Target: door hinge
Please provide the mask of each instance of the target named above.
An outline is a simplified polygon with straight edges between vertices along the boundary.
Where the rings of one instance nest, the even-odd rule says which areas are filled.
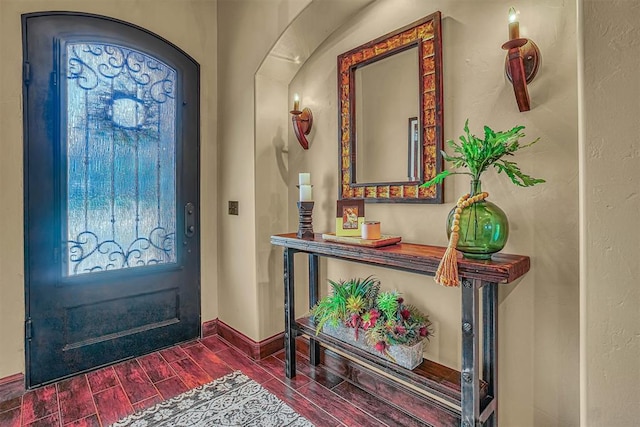
[[[31,339],[33,335],[33,330],[32,321],[30,318],[25,321],[25,337],[28,341],[29,340]]]
[[[25,85],[29,85],[30,81],[31,73],[30,63],[28,62],[24,62],[23,67],[23,80]]]

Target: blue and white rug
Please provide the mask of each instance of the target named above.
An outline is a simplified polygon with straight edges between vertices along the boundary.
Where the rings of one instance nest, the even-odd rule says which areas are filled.
[[[280,426],[305,427],[314,425],[275,396],[240,372],[236,371],[212,382],[196,388],[142,411],[131,415],[113,424],[114,427],[150,427],[187,426],[191,427],[238,426],[273,427]]]

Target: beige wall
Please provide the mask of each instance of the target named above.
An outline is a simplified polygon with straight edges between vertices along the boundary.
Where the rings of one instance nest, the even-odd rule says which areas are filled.
[[[22,93],[21,68],[22,58],[21,13],[56,10],[70,10],[106,15],[139,25],[171,41],[192,56],[201,66],[201,146],[202,281],[202,316],[204,320],[217,318],[217,248],[215,239],[206,237],[217,235],[217,178],[215,166],[217,162],[216,139],[217,98],[216,25],[216,0],[1,0],[0,5],[0,102],[0,197],[2,201],[0,209],[0,233],[2,240],[0,247],[0,365],[0,378],[24,371],[23,323],[24,319],[23,208],[22,163],[23,159],[22,130]]]
[[[273,202],[264,198],[267,193],[257,191],[271,181],[277,188],[278,177],[260,175],[263,170],[269,171],[264,162],[276,162],[276,158],[256,147],[257,137],[267,138],[267,145],[279,144],[277,133],[269,136],[256,134],[256,103],[264,100],[255,94],[256,71],[279,36],[291,21],[308,2],[292,0],[249,1],[218,0],[219,50],[218,54],[219,72],[219,164],[220,192],[218,245],[219,249],[219,281],[220,319],[254,340],[259,340],[282,330],[278,317],[269,313],[269,307],[282,311],[282,304],[273,306],[276,285],[257,274],[257,255],[268,256],[266,248],[269,233],[262,231],[271,221],[264,215],[278,212],[279,206],[271,208],[267,205]],[[272,110],[258,119],[269,120],[279,107],[285,107],[283,96],[273,99]],[[231,216],[226,213],[229,200],[239,200],[239,216]],[[262,247],[257,244],[257,234],[261,237]]]
[[[301,9],[267,53],[255,76],[255,203],[257,298],[258,322],[258,336],[263,338],[282,332],[284,303],[282,249],[270,244],[270,235],[289,231],[288,209],[290,203],[295,204],[297,198],[289,200],[288,189],[291,165],[297,164],[305,152],[292,135],[291,116],[287,113],[292,107],[292,98],[288,93],[289,83],[305,61],[326,38],[331,33],[371,0],[314,0],[296,0],[295,5]],[[296,290],[298,310],[307,310],[307,294],[304,284]],[[301,281],[305,280],[303,268],[298,268],[298,274]],[[234,321],[224,315],[223,322]],[[314,127],[309,136],[310,140],[316,132]],[[233,68],[241,66],[237,64],[229,65]],[[239,315],[229,310],[229,314]]]
[[[515,157],[523,170],[548,181],[545,185],[524,189],[514,186],[507,178],[492,171],[483,174],[483,186],[493,201],[504,209],[510,219],[511,233],[505,252],[530,255],[532,270],[516,284],[502,287],[500,293],[500,416],[502,426],[576,426],[579,418],[578,180],[576,17],[574,1],[519,1],[521,34],[533,38],[542,51],[543,63],[539,75],[530,87],[532,110],[526,113],[518,113],[512,89],[503,73],[505,52],[499,48],[507,38],[507,12],[511,2],[379,0],[328,38],[304,65],[290,85],[290,93],[301,93],[303,104],[313,110],[316,130],[310,149],[290,164],[289,199],[294,200],[297,171],[310,171],[314,182],[314,228],[318,231],[333,230],[338,171],[336,55],[439,10],[443,13],[444,89],[445,138],[458,138],[467,117],[473,131],[480,134],[485,123],[496,130],[505,130],[517,124],[525,125],[527,136],[541,138],[541,143]],[[326,277],[336,279],[374,274],[380,278],[385,288],[401,290],[406,298],[431,314],[436,326],[436,335],[428,345],[427,356],[453,367],[460,367],[460,290],[438,287],[431,278],[336,262],[324,262]],[[465,176],[446,181],[446,204],[440,206],[373,204],[366,205],[366,218],[381,221],[383,232],[401,235],[404,241],[446,245],[445,218],[454,200],[469,189],[469,181]],[[294,203],[289,203],[290,230],[296,229],[297,219]]]
[[[288,231],[287,207],[297,199],[289,199],[287,189],[292,165],[297,163],[302,150],[292,136],[288,111],[291,107],[286,89],[293,75],[318,45],[342,22],[369,0],[254,0],[242,1],[220,0],[218,14],[219,36],[219,84],[220,215],[220,232],[218,239],[220,258],[220,319],[256,341],[283,331],[282,251],[270,244],[269,235]],[[229,216],[226,212],[228,200],[240,201],[240,216]],[[304,308],[304,289],[299,290],[300,307]]]
[[[582,100],[582,161],[581,165],[583,233],[582,321],[582,413],[585,426],[627,426],[638,425],[640,417],[640,290],[638,283],[640,276],[640,231],[638,217],[640,210],[640,132],[639,128],[640,106],[640,78],[637,71],[640,67],[640,7],[635,1],[584,0],[584,96]]]

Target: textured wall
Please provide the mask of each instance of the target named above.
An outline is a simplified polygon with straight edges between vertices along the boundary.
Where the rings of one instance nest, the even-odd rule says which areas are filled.
[[[202,315],[205,320],[217,317],[217,248],[215,239],[209,236],[217,236],[217,206],[216,143],[217,93],[216,27],[210,23],[216,21],[216,0],[36,0],[32,1],[2,0],[0,4],[0,91],[0,145],[2,152],[0,159],[0,233],[3,243],[0,247],[0,365],[0,378],[24,371],[24,300],[23,221],[22,86],[21,76],[22,50],[21,14],[35,11],[70,10],[107,15],[139,25],[171,41],[192,56],[201,66],[201,170],[202,258]]]
[[[504,209],[510,219],[511,233],[505,252],[530,255],[532,270],[516,284],[500,287],[500,423],[507,426],[576,426],[579,414],[578,182],[576,18],[575,1],[527,1],[519,3],[521,34],[533,38],[542,51],[543,63],[538,76],[530,87],[532,110],[525,113],[518,113],[512,88],[503,75],[504,51],[499,48],[507,38],[507,12],[511,2],[379,0],[329,37],[304,65],[290,85],[290,93],[299,92],[304,105],[313,109],[315,134],[308,151],[297,150],[290,141],[289,209],[290,229],[295,229],[297,223],[295,183],[299,171],[310,171],[314,181],[314,228],[318,231],[333,230],[338,183],[338,152],[336,55],[405,25],[437,10],[443,13],[444,91],[445,139],[458,138],[467,117],[473,131],[480,134],[485,124],[497,130],[505,130],[517,124],[525,125],[529,138],[541,137],[538,144],[514,157],[524,171],[547,180],[546,184],[524,189],[515,186],[503,175],[490,171],[483,175],[483,188],[490,193],[491,200]],[[460,349],[459,290],[436,286],[431,278],[332,261],[324,261],[325,278],[336,279],[374,274],[380,278],[385,288],[398,289],[412,302],[430,313],[436,325],[436,335],[428,345],[427,355],[449,366],[459,367]],[[447,180],[444,206],[367,204],[366,218],[381,221],[383,233],[400,234],[405,241],[446,246],[445,221],[447,213],[458,196],[469,190],[468,177],[460,176]]]
[[[582,176],[583,212],[583,281],[582,285],[583,371],[582,384],[584,425],[617,427],[637,425],[640,417],[640,290],[637,282],[640,277],[640,229],[637,222],[640,209],[640,135],[639,129],[640,105],[640,78],[637,72],[640,67],[640,3],[633,1],[607,1],[585,0],[584,5],[584,93],[582,119],[584,123]]]
[[[272,190],[268,185],[271,181],[276,189],[278,185],[277,168],[274,176],[264,164],[275,164],[276,158],[268,152],[271,142],[278,144],[275,128],[272,135],[257,134],[256,124],[273,117],[279,113],[287,115],[285,95],[269,98],[269,92],[265,93],[266,99],[255,96],[256,74],[263,60],[279,36],[291,21],[308,2],[291,0],[249,1],[218,0],[219,55],[219,135],[220,216],[218,241],[220,257],[219,277],[220,281],[219,297],[224,303],[220,305],[220,319],[255,340],[266,338],[265,334],[277,333],[280,316],[264,318],[263,302],[269,308],[273,292],[269,281],[265,279],[266,271],[258,277],[257,268],[265,268],[264,261],[271,249],[268,244],[269,214],[277,214],[279,207],[268,207],[273,202],[266,197]],[[239,216],[229,216],[226,211],[228,200],[239,200]],[[271,110],[256,116],[256,102],[267,102]],[[257,242],[257,234],[261,240],[261,244]],[[258,254],[261,260],[258,266]]]

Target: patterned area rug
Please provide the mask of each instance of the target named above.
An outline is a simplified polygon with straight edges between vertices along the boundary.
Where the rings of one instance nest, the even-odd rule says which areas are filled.
[[[114,427],[194,426],[198,427],[211,426],[254,426],[258,427],[275,426],[314,426],[309,421],[300,415],[275,396],[240,372],[236,371],[210,383],[196,388],[142,411],[131,415],[113,424]]]

